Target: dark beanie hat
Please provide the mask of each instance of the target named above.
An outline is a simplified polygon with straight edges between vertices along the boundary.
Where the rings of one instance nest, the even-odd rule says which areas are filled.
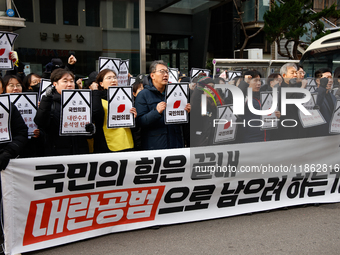
[[[210,83],[211,83],[215,84],[214,80],[212,78],[208,77],[203,77],[198,80],[198,85],[200,85],[202,87]]]
[[[190,78],[186,76],[182,78],[181,81],[182,82],[190,82]]]

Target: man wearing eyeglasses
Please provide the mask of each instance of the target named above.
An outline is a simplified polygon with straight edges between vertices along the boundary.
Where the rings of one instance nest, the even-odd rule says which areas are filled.
[[[279,124],[276,138],[284,140],[285,139],[291,139],[300,138],[304,137],[304,131],[299,118],[298,113],[299,110],[296,105],[288,104],[286,107],[286,115],[281,115],[281,123]],[[304,88],[307,84],[298,79],[298,69],[295,63],[286,63],[280,68],[280,73],[283,78],[283,82],[279,88],[279,95],[280,93],[278,105],[280,110],[281,100],[280,102],[281,94],[281,87],[299,87]],[[298,99],[302,97],[302,93],[287,93],[286,96],[287,99]],[[282,126],[283,121],[286,126]]]
[[[141,91],[136,98],[135,105],[137,112],[137,125],[141,126],[142,136],[142,148],[146,150],[180,148],[184,147],[182,125],[178,124],[165,124],[164,117],[164,111],[166,107],[165,96],[165,88],[168,83],[169,73],[167,65],[161,60],[156,60],[151,63],[150,68],[150,74],[148,78],[149,84],[144,86],[144,90]],[[190,104],[187,104],[185,109],[189,114],[190,110]]]

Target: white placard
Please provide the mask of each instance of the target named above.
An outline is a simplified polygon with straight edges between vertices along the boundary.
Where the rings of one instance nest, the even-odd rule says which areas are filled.
[[[118,86],[128,86],[129,78],[129,60],[121,60],[120,63],[119,69],[118,82]]]
[[[322,115],[318,109],[313,109],[316,103],[317,95],[316,93],[312,93],[311,95],[311,99],[306,103],[301,104],[312,114],[310,115],[306,115],[299,110],[299,117],[303,128],[306,128],[321,125],[326,123]]]
[[[307,79],[307,86],[317,86],[317,84],[314,78],[309,78],[311,77],[305,79]]]
[[[274,112],[270,114],[268,115],[262,115],[261,117],[264,124],[263,125],[261,128],[261,130],[265,130],[276,129],[278,128],[278,124],[277,120],[278,120],[275,114],[275,112],[276,110],[277,112],[277,104],[275,107],[275,110]],[[268,91],[264,92],[261,92],[261,110],[268,110],[272,107],[273,101],[273,96],[272,92]]]
[[[5,70],[11,70],[14,68],[13,63],[9,58],[9,55],[11,51],[14,44],[14,42],[18,36],[18,34],[7,32],[0,32],[0,69]]]
[[[132,86],[133,84],[134,82],[135,84],[136,78],[137,77],[130,77],[129,80],[129,85]]]
[[[307,84],[306,89],[312,93],[315,93],[317,89],[317,86],[312,85],[308,85]]]
[[[237,125],[231,125],[231,123],[235,123],[237,119],[235,115],[233,113],[233,105],[231,104],[229,105],[219,106],[217,107],[218,111],[219,125],[218,123],[215,127],[214,140],[214,144],[222,143],[223,142],[234,141],[236,137],[237,127]]]
[[[46,95],[46,91],[49,87],[53,86],[53,85],[49,79],[43,79],[45,78],[41,79],[40,83],[39,92],[39,101],[41,101],[42,96],[45,95]]]
[[[179,76],[178,72],[178,68],[170,68],[168,69],[169,73],[169,78],[168,82],[171,83],[178,83]]]
[[[228,71],[228,81],[231,81],[233,78],[242,76],[242,72],[240,71]]]
[[[1,95],[0,96],[0,143],[11,142],[12,140],[10,125],[10,116],[11,106],[9,94],[3,94]]]
[[[91,90],[87,90],[62,90],[61,99],[62,105],[61,120],[60,135],[92,135],[85,130],[85,125],[92,122],[92,116],[91,105],[92,99],[91,94]]]
[[[108,105],[107,128],[131,127],[135,127],[135,122],[134,115],[129,111],[133,106],[133,100],[132,87],[128,86],[122,87],[112,86],[108,88],[108,100],[109,98]]]
[[[206,69],[196,68],[192,68],[190,73],[190,77],[191,83],[193,79],[197,77],[201,74],[203,74],[203,76],[209,77],[210,71],[211,70]]]
[[[173,84],[168,84],[166,87],[165,93],[166,97],[166,102],[167,106],[165,110],[165,123],[167,124],[182,123],[187,123],[188,121],[188,115],[186,110],[184,110],[188,101],[189,87],[188,83],[171,83]]]
[[[120,64],[121,59],[117,58],[99,57],[99,63],[98,61],[99,66],[98,71],[99,69],[99,72],[105,69],[109,69],[114,71],[117,75],[119,74],[119,70]]]
[[[37,110],[37,105],[38,93],[27,92],[25,93],[16,93],[10,94],[10,99],[12,103],[16,106],[28,128],[28,136],[30,137],[34,136],[34,135],[33,131],[38,128],[34,121],[34,118],[36,114]]]
[[[332,116],[332,118],[330,122],[329,133],[331,134],[335,134],[340,133],[340,99],[338,99],[336,103],[336,106]]]

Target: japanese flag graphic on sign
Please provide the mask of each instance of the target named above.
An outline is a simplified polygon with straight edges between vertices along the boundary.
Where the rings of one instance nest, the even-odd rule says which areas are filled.
[[[107,126],[108,128],[129,127],[135,127],[135,122],[134,115],[129,111],[133,106],[132,87],[130,86],[120,87],[109,87],[108,92],[108,100],[109,98],[108,107]]]
[[[14,44],[14,42],[18,36],[18,34],[7,32],[0,32],[0,69],[5,70],[11,70],[14,68],[12,60],[10,58],[10,53]]]
[[[237,125],[233,125],[230,123],[235,123],[237,119],[236,117],[233,113],[233,106],[231,105],[226,105],[224,106],[218,106],[218,121],[215,122],[215,125],[214,144],[216,144],[224,142],[234,141],[236,137]]]
[[[165,93],[167,106],[165,110],[165,122],[166,124],[175,123],[184,123],[188,122],[188,118],[187,111],[183,109],[185,108],[187,103],[188,103],[188,97],[189,85],[186,83],[173,83],[168,85],[167,84]]]

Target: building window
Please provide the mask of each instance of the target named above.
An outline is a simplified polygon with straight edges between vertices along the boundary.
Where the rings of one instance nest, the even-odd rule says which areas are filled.
[[[118,28],[126,28],[126,24],[127,8],[127,2],[119,1],[113,1],[113,27]]]
[[[139,28],[139,2],[136,3],[135,1],[134,6],[134,18],[133,16],[134,20],[133,22],[134,26],[132,27],[136,28]]]
[[[63,24],[66,25],[78,25],[78,0],[63,0]]]
[[[17,8],[20,15],[20,17],[25,18],[27,22],[33,22],[33,13],[32,0],[15,0],[15,4]],[[19,17],[19,15],[15,15],[18,17]]]
[[[100,1],[86,0],[85,3],[86,22],[86,26],[99,27],[100,25]]]
[[[54,0],[48,0],[50,1],[43,0],[39,0],[40,10],[40,22],[43,23],[55,24],[56,22],[56,1]]]

